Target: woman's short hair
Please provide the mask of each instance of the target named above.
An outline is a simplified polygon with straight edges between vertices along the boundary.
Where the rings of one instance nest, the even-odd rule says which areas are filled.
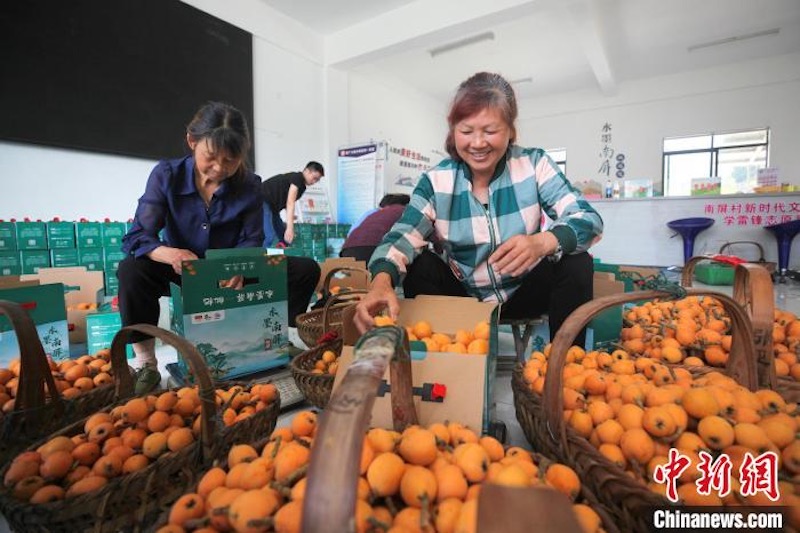
[[[378,206],[382,208],[390,205],[407,205],[410,201],[410,196],[407,194],[386,194],[381,200]]]
[[[446,151],[455,160],[460,161],[461,159],[456,150],[454,136],[455,125],[461,121],[487,108],[498,109],[505,121],[511,129],[511,143],[516,141],[516,129],[515,124],[518,113],[517,104],[513,88],[503,77],[498,74],[485,72],[478,72],[460,84],[451,105],[448,115],[448,132],[445,144]]]
[[[241,158],[241,164],[237,171],[231,178],[239,182],[248,171],[247,158],[251,143],[249,129],[244,115],[236,108],[231,105],[220,102],[208,102],[199,109],[187,126],[187,133],[193,141],[198,142],[207,139],[215,152],[221,151],[233,158]]]

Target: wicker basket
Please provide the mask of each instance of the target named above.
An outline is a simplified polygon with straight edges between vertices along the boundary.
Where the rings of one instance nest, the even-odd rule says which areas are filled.
[[[652,514],[652,508],[670,506],[669,501],[651,491],[601,454],[588,440],[580,436],[563,421],[563,378],[562,373],[567,353],[579,331],[598,313],[609,307],[635,301],[670,297],[669,293],[658,291],[644,291],[633,293],[622,293],[595,299],[579,307],[567,319],[556,334],[549,357],[543,396],[538,395],[529,388],[524,379],[521,365],[516,368],[512,377],[512,386],[517,418],[527,438],[536,450],[575,469],[580,478],[611,512],[617,526],[623,531],[649,531],[648,519]],[[753,355],[755,351],[752,329],[743,308],[728,296],[713,292],[688,289],[689,294],[713,296],[721,301],[732,320],[734,341],[726,373],[751,390],[757,389],[757,372]]]
[[[6,316],[14,329],[20,349],[20,368],[19,387],[13,410],[0,420],[0,466],[20,451],[39,439],[91,414],[112,403],[116,388],[110,384],[97,387],[73,399],[64,399],[58,390],[45,353],[32,320],[17,302],[0,301],[0,315]],[[133,381],[129,373],[114,371],[114,377],[124,395],[129,396],[133,394]]]
[[[754,335],[760,387],[774,389],[788,402],[800,402],[800,383],[790,377],[778,377],[775,372],[773,335],[775,303],[774,287],[769,270],[760,263],[743,263],[736,266],[733,291],[733,298],[746,309],[751,321]],[[694,257],[685,265],[681,283],[686,287],[691,287],[692,269],[704,257]]]
[[[365,274],[369,280],[369,272],[365,269],[353,267],[339,267],[331,270],[327,275],[323,284],[323,296],[325,303],[322,309],[313,310],[297,316],[295,320],[298,330],[298,334],[307,347],[312,348],[316,346],[320,337],[329,331],[334,330],[340,335],[342,334],[342,310],[355,300],[359,299],[367,291],[361,290],[352,290],[333,295],[330,291],[330,282],[336,273],[344,271]],[[326,317],[328,322],[324,322]]]
[[[198,381],[202,415],[199,440],[181,450],[165,454],[145,468],[135,473],[111,479],[104,487],[96,491],[53,503],[33,505],[15,500],[6,492],[0,493],[0,510],[15,531],[24,532],[72,533],[78,531],[105,533],[120,531],[141,531],[200,477],[214,460],[225,457],[232,442],[243,442],[269,434],[275,425],[280,407],[278,399],[268,408],[239,423],[225,429],[218,412],[213,382],[201,356],[190,343],[168,331],[149,325],[136,325],[123,328],[115,337],[111,347],[112,364],[118,368],[125,365],[125,345],[131,333],[137,331],[156,337],[176,348],[188,363]],[[71,436],[83,432],[84,419],[47,438],[59,435]]]
[[[290,368],[297,387],[303,394],[308,402],[321,409],[325,408],[331,396],[335,375],[312,373],[316,362],[321,358],[323,353],[328,350],[335,352],[337,356],[341,354],[343,343],[342,338],[330,342],[324,343],[295,356],[290,363]]]

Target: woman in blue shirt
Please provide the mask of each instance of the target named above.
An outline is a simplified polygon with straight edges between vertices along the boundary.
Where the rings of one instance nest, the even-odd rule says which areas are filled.
[[[168,295],[170,282],[180,283],[182,261],[203,258],[207,249],[245,247],[261,247],[263,242],[263,209],[260,177],[247,168],[246,155],[250,147],[249,131],[245,118],[239,110],[227,104],[211,102],[200,108],[187,127],[186,140],[192,154],[179,159],[160,161],[151,173],[144,193],[139,201],[133,224],[123,240],[123,250],[129,256],[119,264],[119,306],[123,326],[137,323],[158,324],[159,296]],[[320,274],[319,266],[311,259],[290,257],[288,267],[289,316],[290,326],[294,326],[294,317],[306,309]],[[155,339],[135,332],[131,337],[138,367],[137,393],[147,392],[158,385],[161,380],[155,356]],[[241,278],[231,280],[231,286],[241,288]]]

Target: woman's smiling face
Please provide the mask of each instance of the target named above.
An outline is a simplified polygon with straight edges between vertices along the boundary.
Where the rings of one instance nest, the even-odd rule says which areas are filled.
[[[512,128],[506,123],[500,110],[492,107],[488,107],[456,123],[454,127],[454,142],[457,153],[470,168],[475,178],[489,180],[492,175],[497,164],[505,154],[512,137]]]

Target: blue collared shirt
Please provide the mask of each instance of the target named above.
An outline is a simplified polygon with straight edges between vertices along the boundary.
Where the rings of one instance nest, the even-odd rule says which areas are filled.
[[[243,247],[261,247],[263,243],[263,202],[261,194],[261,177],[250,172],[238,185],[226,179],[214,193],[207,208],[196,187],[194,179],[194,159],[190,155],[181,159],[159,161],[149,176],[145,191],[139,200],[134,222],[123,240],[122,251],[138,258],[161,246],[166,246],[190,250],[202,259],[208,249]]]

